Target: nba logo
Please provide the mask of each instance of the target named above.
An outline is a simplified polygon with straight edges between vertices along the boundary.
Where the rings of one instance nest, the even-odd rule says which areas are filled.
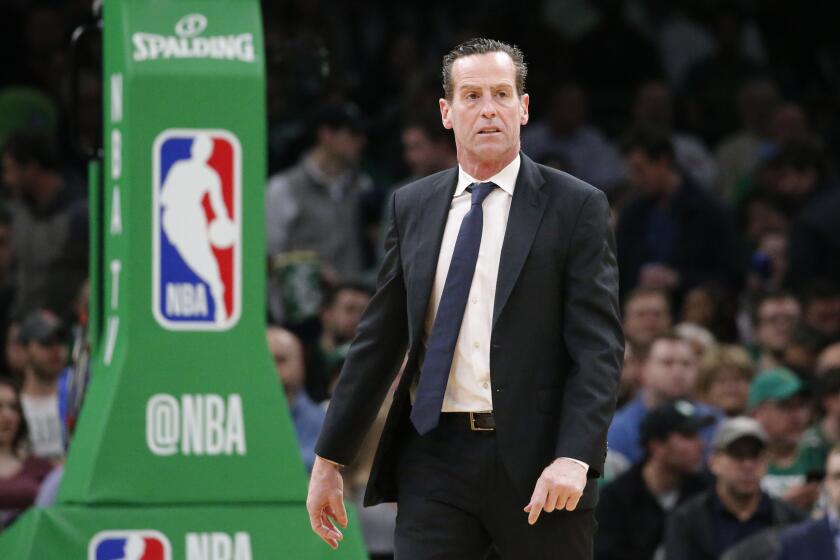
[[[167,538],[159,532],[150,530],[136,530],[132,531],[104,531],[96,534],[89,545],[89,560],[172,560],[171,546]]]
[[[168,330],[228,330],[237,323],[241,310],[241,233],[242,219],[241,196],[241,145],[231,132],[221,130],[169,129],[158,135],[153,147],[153,312],[158,323]]]

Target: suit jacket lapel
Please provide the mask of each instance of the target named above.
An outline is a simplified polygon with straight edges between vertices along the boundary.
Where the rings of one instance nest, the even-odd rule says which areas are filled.
[[[502,248],[497,280],[492,323],[494,327],[515,285],[531,247],[546,206],[547,196],[541,189],[544,180],[536,164],[525,155],[521,153],[521,164],[515,187]]]
[[[420,237],[420,241],[414,286],[409,295],[409,323],[411,340],[414,345],[420,340],[419,334],[423,326],[437,266],[442,239],[453,195],[457,184],[458,168],[456,167],[440,175],[439,179],[426,191],[420,203],[421,211],[420,227],[425,231]]]

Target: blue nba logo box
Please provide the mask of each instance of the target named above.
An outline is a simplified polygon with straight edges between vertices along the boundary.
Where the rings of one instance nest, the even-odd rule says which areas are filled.
[[[104,531],[96,534],[90,542],[88,560],[172,560],[171,546],[167,538],[158,531],[148,530],[132,530],[130,531]]]
[[[241,201],[242,165],[241,145],[235,135],[228,131],[209,129],[168,129],[158,135],[153,146],[153,312],[157,322],[167,330],[228,330],[236,324],[241,314],[242,205]]]

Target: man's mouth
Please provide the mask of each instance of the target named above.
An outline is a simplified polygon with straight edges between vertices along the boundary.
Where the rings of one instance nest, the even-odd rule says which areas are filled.
[[[492,134],[501,132],[500,128],[494,127],[486,127],[479,130],[478,134],[483,135],[488,134]]]

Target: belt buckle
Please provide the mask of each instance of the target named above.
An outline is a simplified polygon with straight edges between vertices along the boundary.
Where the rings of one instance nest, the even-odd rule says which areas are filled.
[[[470,428],[473,431],[494,431],[496,428],[486,428],[477,426],[475,422],[475,412],[469,412]]]

